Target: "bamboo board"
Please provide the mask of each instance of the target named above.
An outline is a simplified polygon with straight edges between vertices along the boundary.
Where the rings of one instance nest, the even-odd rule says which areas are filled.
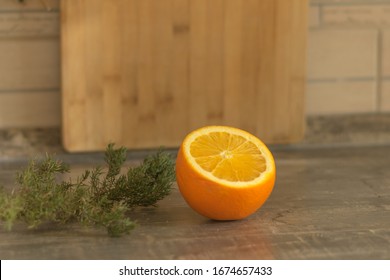
[[[103,150],[110,141],[131,148],[177,147],[188,132],[201,126],[212,124],[235,126],[250,131],[268,143],[288,143],[300,140],[304,132],[304,105],[307,1],[303,0],[142,0],[62,0],[61,4],[62,58],[62,89],[63,143],[67,151],[80,151]]]

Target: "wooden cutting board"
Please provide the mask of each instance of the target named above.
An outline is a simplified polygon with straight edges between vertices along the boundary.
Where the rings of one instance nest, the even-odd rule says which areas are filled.
[[[188,132],[201,126],[212,124],[235,126],[250,131],[268,143],[288,143],[300,140],[304,132],[304,107],[307,1],[303,0],[131,0],[61,0],[62,52],[62,93],[63,139],[64,147],[69,151],[82,151],[103,150],[110,141],[131,148],[177,147]]]

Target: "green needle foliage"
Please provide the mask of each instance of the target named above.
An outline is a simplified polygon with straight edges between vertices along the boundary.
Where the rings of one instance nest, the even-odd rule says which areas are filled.
[[[64,223],[77,222],[87,226],[98,226],[106,228],[110,236],[118,236],[130,233],[136,224],[128,217],[129,212],[140,206],[155,206],[157,202],[169,194],[175,177],[173,160],[169,154],[160,151],[153,155],[146,158],[139,166],[129,167],[125,173],[121,172],[126,159],[126,149],[122,147],[118,149],[114,149],[114,144],[109,144],[105,153],[106,168],[97,167],[92,170],[86,170],[74,183],[70,178],[67,182],[58,179],[69,172],[69,166],[48,156],[43,161],[31,161],[23,171],[17,174],[17,182],[18,186],[11,194],[0,188],[0,218],[6,229],[11,230],[13,225],[17,221],[23,221],[31,228],[36,228],[44,222]]]

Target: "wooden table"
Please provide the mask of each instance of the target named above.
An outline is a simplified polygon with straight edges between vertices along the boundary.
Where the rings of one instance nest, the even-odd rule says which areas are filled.
[[[42,229],[31,231],[19,224],[11,233],[0,229],[0,259],[390,259],[390,146],[374,147],[303,149],[296,149],[281,147],[273,147],[277,168],[277,182],[273,193],[264,206],[257,212],[245,220],[230,222],[215,222],[199,216],[186,205],[176,187],[171,195],[164,200],[155,208],[146,208],[134,213],[134,217],[138,222],[137,228],[128,236],[117,238],[109,238],[104,231],[79,228],[75,225],[57,228],[49,225]],[[75,172],[90,167],[98,162],[95,157],[82,155],[65,155],[65,159],[71,162]],[[22,163],[0,162],[0,181],[7,186],[11,185],[13,175]]]

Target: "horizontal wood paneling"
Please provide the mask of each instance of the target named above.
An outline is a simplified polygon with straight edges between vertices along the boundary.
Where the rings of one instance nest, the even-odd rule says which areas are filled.
[[[21,3],[17,0],[1,0],[0,3],[0,11],[6,12],[13,11],[17,12],[30,11],[56,10],[58,10],[60,4],[60,0],[26,0],[22,3]]]
[[[58,89],[60,84],[59,48],[59,42],[55,39],[47,39],[18,39],[0,40],[0,92],[35,89]]]
[[[61,115],[60,96],[59,92],[55,91],[31,92],[4,92],[0,93],[0,128],[25,127],[45,127],[60,126],[61,121],[60,117]]]
[[[307,113],[311,115],[318,114],[340,114],[353,113],[357,111],[364,113],[375,112],[377,102],[376,89],[377,91],[375,80],[370,81],[356,81],[324,82],[320,82],[310,83],[307,88],[306,100],[307,104]]]
[[[37,0],[27,0],[22,4],[15,0],[0,0],[0,7],[0,128],[15,127],[38,127],[57,126],[61,125],[60,98],[60,86],[59,23],[58,0],[41,1]],[[48,7],[53,8],[48,12]]]
[[[59,30],[59,17],[58,12],[49,12],[43,11],[45,12],[21,13],[16,12],[8,13],[0,13],[0,40],[4,40],[8,38],[31,38],[56,37],[58,42]]]

